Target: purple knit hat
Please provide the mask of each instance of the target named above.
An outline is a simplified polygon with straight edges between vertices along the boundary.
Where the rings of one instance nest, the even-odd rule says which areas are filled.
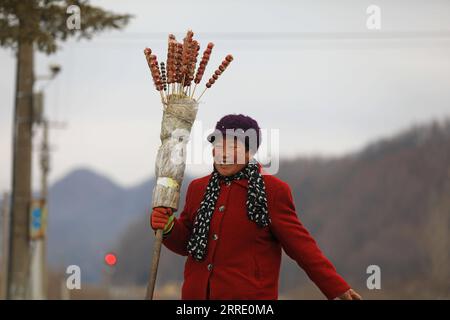
[[[249,149],[255,152],[257,151],[260,145],[261,141],[261,135],[260,128],[256,120],[248,116],[241,114],[228,114],[223,117],[217,122],[215,127],[215,131],[206,138],[211,143],[215,142],[215,138],[221,135],[224,137],[225,135],[230,136],[234,136],[242,140],[245,144],[247,149]]]

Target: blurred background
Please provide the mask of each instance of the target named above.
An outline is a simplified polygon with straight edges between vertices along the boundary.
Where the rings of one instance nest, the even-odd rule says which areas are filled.
[[[450,5],[449,1],[355,1],[228,1],[224,3],[208,1],[33,1],[29,4],[0,0],[0,71],[0,106],[1,273],[2,299],[7,297],[7,278],[15,285],[8,298],[63,299],[143,299],[148,278],[154,235],[149,226],[147,209],[150,205],[162,113],[160,97],[154,88],[142,50],[149,46],[161,60],[167,53],[167,35],[172,32],[180,41],[191,28],[203,51],[209,41],[216,43],[204,77],[208,76],[229,52],[234,55],[234,61],[213,88],[205,93],[193,128],[201,133],[192,137],[192,143],[208,149],[205,138],[220,117],[230,113],[243,113],[255,118],[263,129],[279,131],[275,157],[281,161],[276,175],[291,185],[299,217],[340,272],[365,299],[449,299],[450,293]],[[280,281],[280,299],[325,299],[296,263],[284,256]],[[179,299],[184,259],[163,248],[156,290],[157,299]],[[208,160],[187,165],[182,196],[191,179],[209,174],[212,167]],[[68,290],[66,268],[72,264],[81,267],[81,289]],[[366,285],[369,265],[379,265],[381,272],[381,289],[370,290]],[[76,11],[65,10],[74,3],[80,7],[80,29],[71,30],[65,21]],[[117,261],[105,260],[107,254],[112,253]],[[20,188],[12,198],[14,184]]]

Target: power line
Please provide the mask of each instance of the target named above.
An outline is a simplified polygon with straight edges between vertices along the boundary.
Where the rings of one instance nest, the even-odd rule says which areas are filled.
[[[273,32],[269,31],[253,32],[196,32],[198,39],[204,38],[220,40],[245,40],[249,41],[272,40],[396,40],[425,39],[423,40],[437,39],[450,40],[450,30],[420,31],[381,31],[376,30],[372,31],[350,32],[347,31],[339,32],[283,32],[279,31]],[[120,40],[167,41],[167,34],[160,32],[122,32],[101,37],[97,40],[111,40],[115,39]]]

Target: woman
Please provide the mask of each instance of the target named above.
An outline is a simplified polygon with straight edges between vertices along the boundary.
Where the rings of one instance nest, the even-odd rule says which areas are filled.
[[[328,299],[338,298],[349,300],[361,298],[336,271],[332,264],[323,254],[312,237],[298,219],[290,187],[284,182],[272,175],[264,174],[260,165],[253,158],[260,144],[260,129],[255,119],[242,115],[226,115],[216,123],[216,132],[207,138],[213,144],[214,170],[210,175],[192,181],[188,187],[185,206],[179,217],[175,218],[171,209],[162,207],[154,208],[151,217],[151,228],[164,230],[163,244],[175,253],[188,257],[185,264],[182,292],[182,299],[278,299],[278,284],[282,249],[304,269],[311,280],[315,283]]]

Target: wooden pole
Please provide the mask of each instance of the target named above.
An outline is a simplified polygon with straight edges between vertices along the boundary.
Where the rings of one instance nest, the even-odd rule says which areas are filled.
[[[9,218],[9,194],[5,191],[2,198],[2,253],[1,278],[1,285],[0,299],[6,299],[7,295],[7,286],[6,284],[8,276],[8,262],[9,240],[9,223],[10,225]]]
[[[156,233],[155,241],[154,246],[152,261],[150,272],[150,276],[148,285],[147,289],[146,298],[148,300],[153,300],[153,297],[154,291],[157,275],[158,268],[161,249],[163,236],[163,231],[162,229],[158,229]]]

